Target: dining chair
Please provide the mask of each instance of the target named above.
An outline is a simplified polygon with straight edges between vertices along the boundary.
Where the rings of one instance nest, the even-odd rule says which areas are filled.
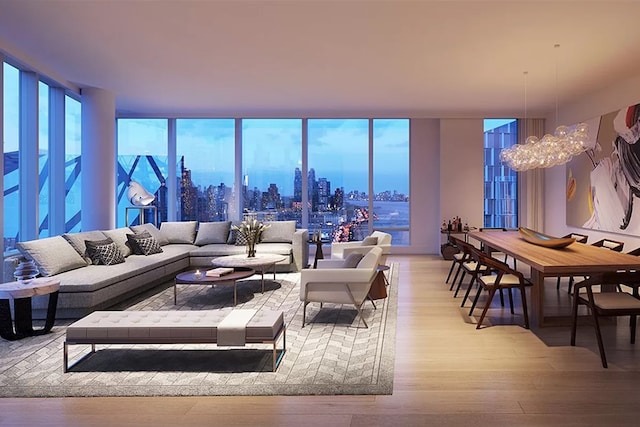
[[[481,262],[478,262],[478,255],[483,253],[480,250],[470,243],[462,242],[461,246],[465,255],[465,259],[461,264],[462,275],[458,283],[454,296],[456,298],[461,287],[465,276],[469,274],[471,278],[469,282],[460,306],[464,307],[471,291],[479,276],[490,274],[491,272],[487,265]],[[504,306],[504,298],[501,289],[500,294],[501,302]]]
[[[496,292],[506,289],[508,292],[511,314],[515,314],[511,290],[516,287],[520,290],[524,320],[524,327],[529,330],[529,322],[526,298],[526,287],[531,286],[531,282],[524,278],[522,273],[512,268],[507,264],[496,259],[488,256],[480,252],[478,252],[473,255],[477,262],[486,265],[488,269],[492,271],[492,274],[478,276],[476,281],[480,284],[469,313],[471,317],[483,290],[487,290],[489,295],[477,324],[476,329],[480,329],[486,315]]]
[[[578,305],[586,305],[591,313],[603,367],[608,368],[599,320],[603,316],[630,316],[630,343],[635,344],[636,326],[636,320],[640,312],[640,297],[638,291],[640,284],[640,272],[636,271],[630,272],[621,272],[604,273],[593,275],[587,279],[575,284],[573,302],[571,341],[571,345],[575,346],[576,340]],[[633,290],[633,294],[626,292],[621,292],[618,286],[617,292],[611,291],[594,292],[593,287],[605,285],[622,285],[630,286]]]
[[[618,252],[622,252],[624,246],[624,242],[614,240],[605,238],[591,244],[592,246],[597,247],[601,247],[605,249],[614,251]],[[575,278],[572,275],[569,279],[568,293],[571,294],[572,289]],[[583,276],[583,278],[587,279],[587,276]]]
[[[574,238],[577,243],[581,243],[586,244],[588,240],[588,235],[586,235],[578,233],[570,233],[562,237],[565,238]],[[557,277],[557,290],[559,290],[561,281],[561,277]],[[572,282],[571,278],[570,276],[569,281]]]
[[[481,232],[505,232],[509,230],[503,227],[483,227],[478,229]],[[500,251],[492,248],[485,248],[483,244],[480,249],[491,256],[495,253],[500,253]],[[504,262],[507,263],[508,259],[508,255],[504,253]],[[516,260],[515,257],[513,261],[514,263],[514,268],[518,268],[516,266]]]
[[[461,244],[462,240],[454,236],[449,235],[449,242],[460,251],[453,255],[452,263],[449,272],[445,281],[445,283],[449,283],[450,278],[454,269],[457,266],[453,281],[451,285],[450,290],[452,290],[461,268],[462,263],[465,259],[465,253],[461,248]]]

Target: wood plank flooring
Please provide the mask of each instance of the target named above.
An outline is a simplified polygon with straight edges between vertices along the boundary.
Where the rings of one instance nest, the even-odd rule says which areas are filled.
[[[488,327],[476,331],[474,322],[481,313],[478,309],[470,319],[467,309],[460,309],[461,298],[454,299],[444,282],[450,263],[435,256],[392,256],[389,260],[400,264],[398,324],[394,392],[391,396],[309,396],[233,397],[0,399],[0,425],[5,426],[209,426],[364,426],[621,426],[637,426],[640,414],[640,344],[629,344],[628,317],[603,326],[610,369],[601,368],[593,329],[588,325],[579,327],[577,347],[571,347],[569,326],[526,330],[521,327],[520,305],[514,317],[496,301],[490,311]],[[547,303],[560,311],[569,311],[566,283],[556,292],[554,281],[550,281],[546,290]]]

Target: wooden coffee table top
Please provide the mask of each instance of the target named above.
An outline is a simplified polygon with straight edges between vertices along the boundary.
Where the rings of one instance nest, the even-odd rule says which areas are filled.
[[[206,269],[202,269],[198,270],[203,274],[200,278],[196,277],[195,274],[197,270],[191,270],[177,274],[176,276],[176,283],[181,284],[199,284],[204,283],[227,282],[234,282],[234,281],[250,277],[256,273],[252,268],[238,267],[231,273],[220,276],[206,276]]]

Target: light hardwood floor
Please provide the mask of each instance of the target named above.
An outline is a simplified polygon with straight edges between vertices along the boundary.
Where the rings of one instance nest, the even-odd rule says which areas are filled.
[[[629,343],[628,317],[604,326],[609,369],[601,367],[593,330],[589,325],[579,327],[577,347],[569,346],[569,326],[526,330],[517,325],[523,320],[519,315],[513,317],[497,303],[490,313],[489,326],[479,331],[460,306],[461,297],[454,300],[444,281],[451,263],[435,256],[394,256],[389,259],[400,264],[398,324],[394,391],[390,396],[218,397],[135,398],[0,399],[0,426],[175,426],[179,425],[254,426],[452,426],[461,425],[484,426],[635,426],[640,423],[640,342],[634,346]],[[546,294],[548,303],[568,312],[566,285],[558,293],[552,280]]]

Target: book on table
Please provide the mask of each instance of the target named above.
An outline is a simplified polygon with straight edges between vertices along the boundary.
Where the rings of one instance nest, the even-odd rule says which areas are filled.
[[[219,277],[228,274],[232,273],[234,270],[233,268],[223,267],[219,267],[207,271],[205,276],[214,277]]]

